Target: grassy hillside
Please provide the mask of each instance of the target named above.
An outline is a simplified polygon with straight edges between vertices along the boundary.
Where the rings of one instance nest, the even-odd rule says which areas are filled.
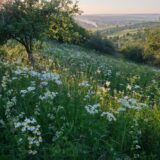
[[[35,45],[36,51],[35,50],[36,67],[33,69],[28,63],[23,48],[12,42],[6,45],[1,49],[0,58],[0,134],[0,159],[25,159],[47,159],[67,159],[80,160],[84,159],[117,160],[131,159],[152,160],[158,160],[160,156],[159,150],[160,146],[159,140],[160,138],[160,90],[160,72],[158,69],[142,66],[127,62],[123,60],[101,55],[91,50],[87,50],[79,47],[49,42]]]

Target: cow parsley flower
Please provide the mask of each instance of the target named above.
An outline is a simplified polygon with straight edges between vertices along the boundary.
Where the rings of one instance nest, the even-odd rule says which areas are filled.
[[[130,99],[128,98],[129,99],[123,98],[121,99],[119,99],[118,102],[120,102],[122,106],[119,110],[120,111],[124,110],[122,108],[122,107],[126,107],[125,108],[138,110],[142,108],[142,107],[146,107],[147,105],[142,103],[138,103],[137,100],[133,98]]]
[[[109,87],[111,83],[110,81],[106,81],[106,83],[105,83],[107,87]]]
[[[84,81],[78,85],[81,87],[86,87],[86,88],[91,86],[88,81]]]
[[[35,150],[37,146],[38,148],[42,142],[42,139],[40,129],[40,125],[38,125],[36,119],[35,120],[32,116],[32,118],[26,118],[23,120],[21,120],[21,118],[23,119],[24,115],[23,113],[23,118],[22,116],[18,116],[14,121],[14,125],[15,129],[19,130],[19,131],[24,134],[21,135],[25,135],[24,137],[20,137],[19,142],[21,142],[27,135],[28,147],[29,151],[27,152],[32,155],[33,155],[37,154],[37,150]]]
[[[128,90],[132,90],[132,86],[128,84],[127,87]]]
[[[59,93],[55,92],[52,92],[48,91],[43,94],[45,95],[39,96],[39,99],[43,101],[44,100],[48,100],[49,99],[53,100],[57,95]]]
[[[85,108],[87,111],[87,112],[91,114],[95,114],[99,113],[100,105],[101,104],[93,104],[95,105],[91,105],[85,106]]]
[[[29,87],[25,90],[21,90],[20,93],[22,97],[25,97],[25,95],[35,90],[37,88],[33,87]]]
[[[6,107],[5,105],[6,111],[5,109],[5,114],[8,119],[11,118],[12,114],[11,116],[12,112],[12,109],[15,104],[16,106],[17,101],[16,97],[12,97],[12,99],[8,101],[7,102]]]
[[[29,92],[31,92],[35,90],[35,87],[28,87],[27,90]]]
[[[103,112],[101,115],[101,116],[106,118],[109,122],[116,121],[116,119],[114,115],[112,113],[108,112]]]

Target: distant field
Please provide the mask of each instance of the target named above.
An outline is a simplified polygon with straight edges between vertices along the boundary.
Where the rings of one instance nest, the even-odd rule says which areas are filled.
[[[118,15],[114,14],[116,15],[86,15],[78,16],[75,18],[79,23],[81,25],[86,28],[94,28],[110,26],[117,25],[130,25],[138,23],[147,22],[156,22],[160,21],[160,14],[130,14]]]

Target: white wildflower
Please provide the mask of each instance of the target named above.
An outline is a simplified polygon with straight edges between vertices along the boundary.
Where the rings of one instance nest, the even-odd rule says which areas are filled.
[[[128,84],[127,87],[128,90],[132,90],[132,86]]]
[[[91,105],[85,106],[85,110],[86,109],[88,113],[93,114],[95,114],[99,112],[100,104],[93,104],[95,105]]]
[[[24,134],[28,136],[27,138],[29,151],[28,152],[28,153],[33,155],[37,154],[37,150],[36,152],[35,147],[39,147],[42,142],[42,139],[40,129],[40,125],[38,125],[36,120],[32,117],[33,118],[25,118],[22,122],[20,116],[18,116],[15,120],[14,124],[15,128],[15,129],[19,130],[18,129],[23,133],[24,136]],[[20,138],[19,141],[20,143],[22,140],[22,138]],[[34,150],[31,149],[35,148],[34,149]]]
[[[109,87],[111,83],[112,82],[106,81],[106,83],[105,83],[107,87]]]
[[[112,113],[108,112],[103,112],[101,115],[101,116],[106,118],[107,120],[111,122],[112,121],[116,121],[116,119],[114,115]]]
[[[58,93],[57,92],[53,92],[47,91],[46,94],[45,92],[43,96],[39,96],[39,99],[43,101],[44,100],[48,100],[49,99],[53,100],[57,95]]]
[[[84,81],[78,85],[81,87],[86,87],[86,88],[91,86],[88,81]]]

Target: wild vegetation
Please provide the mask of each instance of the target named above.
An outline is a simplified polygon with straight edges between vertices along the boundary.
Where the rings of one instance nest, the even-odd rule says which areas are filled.
[[[15,43],[11,42],[4,46],[5,53],[1,58],[0,76],[1,86],[0,90],[1,94],[0,102],[1,106],[0,135],[0,158],[3,159],[96,159],[138,159],[147,160],[151,159],[156,160],[159,156],[159,143],[156,142],[159,137],[159,127],[160,114],[159,109],[160,103],[159,98],[160,94],[159,89],[159,71],[152,68],[140,66],[103,55],[100,56],[92,51],[78,47],[48,42],[43,44],[43,49],[40,50],[36,49],[35,58],[37,65],[35,69],[28,66],[27,56],[23,47],[19,45],[15,47]]]
[[[77,4],[72,4],[74,3],[70,0],[63,0],[57,1],[53,0],[49,1],[41,0],[43,1],[35,0],[11,0],[7,1],[1,5],[0,16],[0,40],[2,44],[7,42],[7,40],[12,39],[16,40],[24,46],[28,55],[28,58],[31,62],[33,66],[34,64],[34,59],[32,54],[33,50],[33,44],[35,40],[39,39],[49,32],[49,26],[51,33],[58,30],[53,25],[55,15],[67,14],[70,17],[78,12]],[[64,23],[62,20],[62,22],[58,19],[59,17],[58,16],[57,21],[57,22]],[[56,26],[59,27],[61,26]]]
[[[92,32],[91,40],[89,40],[94,49],[98,50],[104,53],[121,56],[126,59],[137,63],[153,65],[160,67],[159,52],[160,47],[159,42],[160,19],[158,14],[151,14],[147,15],[143,14],[131,14],[129,15],[89,15],[79,16],[75,18],[78,23],[86,28]],[[89,45],[90,47],[90,42]]]
[[[118,52],[110,41],[99,35],[94,35],[77,25],[72,16],[78,12],[77,3],[73,4],[70,0],[47,1],[23,0],[25,1],[15,0],[11,4],[7,2],[0,9],[0,41],[3,45],[0,48],[0,159],[5,160],[42,160],[58,159],[89,160],[158,160],[160,156],[159,150],[160,146],[159,140],[160,135],[160,69],[136,64],[127,61],[121,57],[110,56]],[[154,62],[158,60],[159,48],[159,28],[146,31],[147,37],[141,46],[133,44],[130,46],[122,48],[122,52],[126,58],[135,62],[153,58]],[[31,51],[34,53],[32,59],[28,57],[26,45],[31,47]],[[36,15],[40,21],[36,22]],[[42,22],[43,17],[46,23]],[[36,30],[37,26],[41,27]],[[81,46],[71,45],[77,44]]]
[[[95,35],[96,34],[98,33],[104,39],[110,40],[114,45],[114,46],[121,55],[128,60],[138,63],[154,65],[155,66],[160,66],[159,55],[159,51],[160,47],[159,42],[159,38],[160,22],[143,22],[145,23],[131,24],[133,25],[123,26],[114,26],[109,28],[103,29],[94,30]]]

